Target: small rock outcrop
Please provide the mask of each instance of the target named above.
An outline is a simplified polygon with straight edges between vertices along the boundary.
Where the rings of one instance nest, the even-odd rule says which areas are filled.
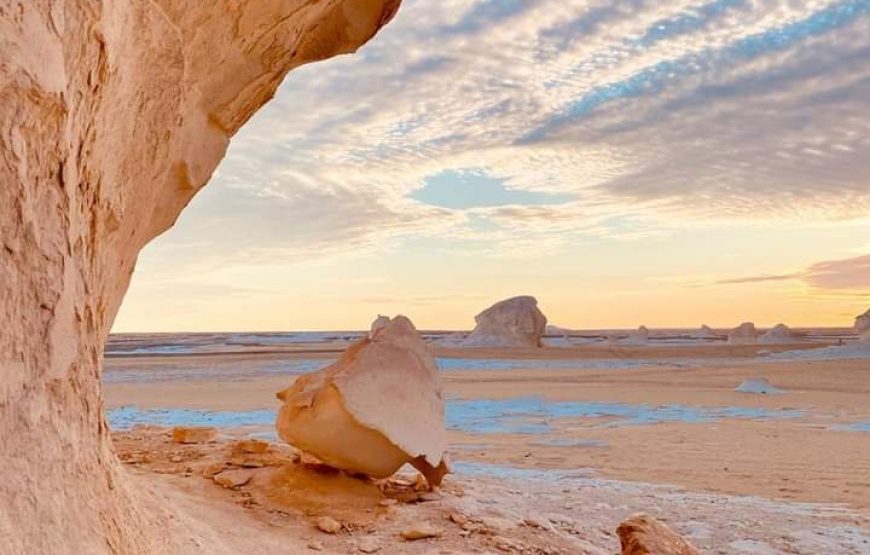
[[[783,393],[783,390],[774,386],[766,378],[751,378],[743,381],[734,391],[744,393],[759,394],[766,395]]]
[[[784,324],[781,323],[768,330],[758,338],[758,342],[767,344],[788,343],[796,341],[796,337],[790,328]]]
[[[695,333],[694,337],[701,339],[710,339],[718,337],[718,335],[713,329],[706,325],[702,325],[699,330],[699,331]]]
[[[860,315],[855,318],[854,328],[859,335],[863,334],[865,332],[870,331],[870,308],[866,312]]]
[[[621,523],[617,529],[617,533],[620,539],[622,555],[700,555],[699,551],[690,543],[660,521],[647,514],[636,514]]]
[[[731,344],[752,344],[757,342],[757,331],[753,322],[745,322],[732,330],[728,335],[728,342]]]
[[[638,329],[631,332],[623,342],[624,344],[629,345],[647,345],[649,338],[649,330],[645,326],[641,325]]]
[[[284,403],[278,415],[276,426],[279,436],[292,445],[334,467],[379,478],[389,477],[406,463],[410,463],[424,475],[430,486],[437,486],[447,472],[444,403],[438,370],[428,348],[408,318],[397,316],[386,323],[379,317],[370,335],[351,345],[335,363],[320,371],[299,377],[292,386],[276,394]]]
[[[537,306],[537,300],[531,296],[518,296],[498,302],[480,313],[475,317],[476,327],[472,332],[463,342],[463,346],[476,347],[541,347],[541,341],[546,329],[547,319]]]

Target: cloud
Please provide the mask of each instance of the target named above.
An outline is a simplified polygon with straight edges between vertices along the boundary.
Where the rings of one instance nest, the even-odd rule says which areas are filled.
[[[789,274],[749,276],[716,281],[716,284],[746,284],[764,282],[787,281],[800,281],[811,287],[822,290],[860,290],[870,294],[870,255],[863,255],[854,257],[815,263],[801,271]]]
[[[753,219],[772,225],[805,225],[867,217],[870,199],[870,65],[870,5],[862,1],[767,2],[748,0],[650,2],[639,0],[568,2],[560,0],[406,0],[396,19],[357,54],[294,70],[273,100],[236,137],[212,184],[196,198],[175,229],[148,250],[140,267],[171,263],[201,267],[297,260],[390,248],[405,237],[442,235],[447,243],[471,252],[552,252],[591,237],[640,238],[667,232],[676,225],[708,226]],[[489,192],[491,202],[448,202],[454,193],[425,197],[433,175],[452,178],[445,190],[482,185],[461,182],[468,167],[503,185],[502,192]]]

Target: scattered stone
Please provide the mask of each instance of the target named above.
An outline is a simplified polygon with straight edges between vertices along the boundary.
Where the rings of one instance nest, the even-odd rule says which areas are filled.
[[[317,519],[315,523],[317,528],[321,531],[328,534],[335,534],[340,531],[342,527],[340,523],[334,519],[328,516],[322,516]]]
[[[357,547],[363,553],[371,554],[376,552],[380,550],[380,546],[374,538],[370,537],[366,537],[361,539]]]
[[[208,443],[215,440],[218,431],[213,427],[176,427],[172,429],[172,439],[175,443],[186,444]]]
[[[621,543],[622,555],[700,555],[699,551],[687,541],[660,521],[647,514],[635,514],[620,524],[617,530]]]
[[[245,439],[237,441],[233,444],[232,449],[233,453],[240,454],[240,453],[253,454],[263,454],[268,450],[269,446],[267,442],[255,439]]]
[[[379,506],[386,507],[392,506],[397,504],[399,502],[395,499],[391,498],[387,498],[383,499],[378,502]]]
[[[323,549],[323,545],[321,542],[312,540],[307,543],[307,548],[314,551],[322,551]]]
[[[211,478],[227,469],[226,463],[212,463],[203,468],[202,473],[203,477],[207,478]]]
[[[461,526],[468,522],[468,518],[464,515],[460,513],[454,512],[449,515],[448,519],[456,524]]]
[[[423,539],[440,537],[442,533],[438,529],[427,523],[418,522],[402,530],[401,535],[405,540],[412,541]]]
[[[252,479],[253,474],[250,470],[234,469],[229,469],[216,474],[213,477],[214,482],[224,488],[236,488],[247,484]]]

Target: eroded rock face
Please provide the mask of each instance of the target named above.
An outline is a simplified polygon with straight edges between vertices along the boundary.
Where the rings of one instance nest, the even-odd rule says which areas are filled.
[[[312,454],[331,466],[379,478],[389,477],[405,463],[410,463],[421,471],[431,486],[437,486],[447,471],[445,458],[446,442],[443,399],[440,379],[434,358],[408,318],[397,316],[385,323],[381,316],[375,323],[369,336],[350,346],[336,363],[320,371],[299,377],[292,386],[277,394],[284,403],[277,418],[276,427],[281,438],[305,452]]]
[[[870,332],[870,308],[866,312],[856,317],[854,325],[856,332],[860,335],[866,332]]]
[[[752,344],[757,342],[757,330],[752,322],[745,322],[733,329],[728,336],[728,342],[732,344]]]
[[[620,539],[622,555],[700,555],[699,551],[690,543],[660,521],[649,515],[643,514],[636,514],[621,523],[617,529],[617,533]]]
[[[787,343],[797,341],[796,337],[790,328],[784,324],[781,323],[768,330],[758,338],[758,342],[768,344]]]
[[[397,10],[399,0],[287,0],[195,2],[188,1],[8,0],[0,2],[0,322],[0,439],[4,447],[0,453],[0,535],[6,553],[179,553],[186,539],[165,533],[170,513],[131,485],[113,454],[102,409],[99,380],[104,342],[127,287],[140,248],[168,227],[208,179],[225,152],[230,138],[273,93],[288,71],[302,64],[354,50],[375,34]]]
[[[463,343],[464,346],[495,347],[540,347],[547,323],[547,319],[537,306],[537,300],[531,296],[518,296],[498,302],[482,312],[475,317],[476,327]]]

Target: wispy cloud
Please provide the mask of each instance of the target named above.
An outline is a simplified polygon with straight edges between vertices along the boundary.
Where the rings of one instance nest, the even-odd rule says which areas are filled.
[[[750,276],[726,279],[717,281],[716,284],[722,285],[797,280],[817,289],[826,290],[860,290],[870,294],[870,254],[855,257],[814,263],[802,271],[787,274]]]

